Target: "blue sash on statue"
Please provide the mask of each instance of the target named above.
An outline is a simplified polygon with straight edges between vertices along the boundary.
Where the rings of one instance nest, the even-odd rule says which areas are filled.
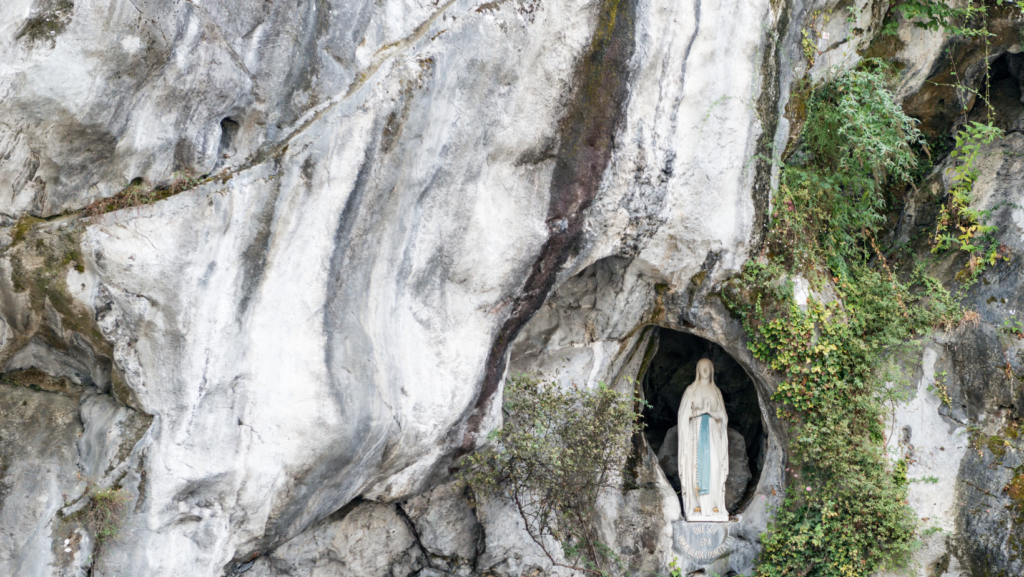
[[[710,474],[711,470],[710,461],[710,444],[709,415],[706,413],[701,416],[697,455],[697,475],[698,495],[705,495],[709,494],[710,488]]]

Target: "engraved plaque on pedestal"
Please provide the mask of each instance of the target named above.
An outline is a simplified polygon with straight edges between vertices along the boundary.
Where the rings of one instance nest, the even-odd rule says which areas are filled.
[[[734,541],[728,534],[728,525],[724,523],[709,523],[677,521],[673,523],[673,548],[676,553],[689,558],[698,564],[707,564],[730,552]]]

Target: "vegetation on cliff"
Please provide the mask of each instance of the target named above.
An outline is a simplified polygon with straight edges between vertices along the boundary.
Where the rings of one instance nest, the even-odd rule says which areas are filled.
[[[532,375],[521,374],[509,376],[505,384],[503,410],[505,425],[490,434],[492,443],[489,449],[465,457],[463,478],[478,496],[494,495],[509,500],[519,514],[531,539],[544,551],[553,565],[572,568],[599,575],[618,563],[615,553],[601,541],[596,522],[596,503],[601,490],[622,488],[622,472],[632,448],[631,438],[642,429],[636,407],[641,400],[632,395],[615,391],[601,384],[593,390],[573,385],[565,388]],[[560,544],[565,561],[555,549]]]
[[[881,60],[867,60],[855,69],[823,84],[809,95],[806,120],[797,150],[782,169],[780,188],[775,198],[772,226],[762,255],[748,263],[729,303],[742,318],[754,356],[784,377],[774,396],[780,417],[790,424],[787,498],[763,537],[764,550],[757,570],[760,576],[810,575],[823,577],[865,575],[887,566],[904,564],[914,547],[917,520],[906,500],[906,474],[884,453],[885,408],[899,398],[903,382],[894,363],[916,337],[935,327],[956,324],[963,314],[943,285],[920,272],[901,280],[878,247],[888,211],[901,202],[901,191],[911,183],[924,142],[913,121],[903,113],[889,89],[893,70]],[[791,278],[806,277],[812,289],[804,304],[797,304]]]

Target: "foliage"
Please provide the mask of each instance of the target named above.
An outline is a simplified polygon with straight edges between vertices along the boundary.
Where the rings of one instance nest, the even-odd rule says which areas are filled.
[[[913,22],[915,26],[932,31],[943,30],[951,35],[969,38],[991,36],[985,27],[978,23],[986,14],[987,8],[984,3],[973,0],[964,3],[941,0],[902,0],[893,7],[906,19]],[[1024,0],[995,0],[994,5],[998,7],[1006,6],[1024,10]],[[896,35],[896,22],[891,22],[881,33]]]
[[[810,158],[801,164],[790,163],[782,173],[773,233],[772,252],[790,256],[798,261],[787,263],[809,266],[825,257],[828,265],[842,277],[848,276],[847,258],[856,257],[856,240],[866,232],[873,232],[883,223],[886,204],[886,186],[908,182],[917,163],[912,146],[923,141],[913,119],[904,114],[888,88],[890,65],[871,58],[854,70],[815,90],[808,100],[806,121],[802,138]]]
[[[871,183],[878,184],[888,178],[905,183],[916,161],[910,145],[922,138],[915,126],[916,121],[903,113],[888,87],[892,66],[881,59],[869,59],[859,67],[837,78],[815,91],[809,103],[808,118],[804,135],[810,150],[818,160],[820,166],[848,173],[850,177],[867,178],[872,182],[857,183],[858,188],[873,190]]]
[[[808,61],[808,66],[813,66],[818,53],[815,41],[810,32],[805,28],[802,32],[802,37],[801,44],[804,58]]]
[[[970,208],[971,194],[979,172],[975,164],[982,146],[989,144],[1004,134],[999,128],[978,122],[971,122],[956,135],[956,145],[950,156],[954,162],[950,170],[951,184],[948,201],[941,208],[938,217],[932,252],[939,253],[952,248],[956,248],[970,255],[968,269],[973,278],[982,271],[986,265],[993,265],[1001,256],[999,245],[994,236],[999,228],[985,224],[991,212]]]
[[[927,386],[928,390],[936,395],[940,399],[941,403],[948,407],[952,407],[952,400],[950,396],[946,385],[937,380]]]
[[[1002,136],[1002,131],[993,125],[992,108],[987,92],[990,79],[988,39],[994,35],[988,28],[988,12],[990,8],[1009,7],[1024,11],[1024,0],[998,0],[988,3],[971,0],[953,5],[941,0],[903,0],[894,7],[918,27],[930,30],[941,30],[953,36],[968,39],[980,39],[985,45],[985,65],[984,78],[985,94],[959,80],[954,67],[953,73],[958,80],[954,86],[961,95],[971,94],[985,103],[989,114],[988,123],[970,122],[957,133],[955,147],[951,154],[953,160],[952,183],[947,200],[939,213],[934,240],[933,253],[940,253],[953,248],[963,251],[968,257],[968,265],[957,278],[969,285],[989,266],[1005,256],[994,239],[997,227],[986,224],[991,212],[970,209],[971,195],[978,172],[974,165],[981,147]],[[886,32],[895,34],[895,21]],[[963,113],[969,112],[966,98]]]
[[[122,525],[130,495],[126,490],[118,488],[96,491],[91,497],[91,502],[86,521],[87,530],[95,537],[98,545],[102,545],[105,541],[115,538],[118,534]]]
[[[915,147],[922,146],[921,135],[896,102],[887,86],[890,70],[880,61],[871,61],[816,89],[809,99],[807,120],[802,133],[803,161],[783,166],[768,238],[768,253],[746,264],[735,293],[746,298],[725,300],[742,317],[753,355],[784,377],[773,396],[780,417],[789,423],[789,489],[784,502],[762,539],[764,549],[756,573],[762,577],[801,575],[813,577],[858,576],[905,563],[915,544],[916,517],[906,502],[906,463],[891,462],[884,449],[886,406],[900,399],[904,386],[895,362],[912,346],[912,340],[937,326],[949,326],[962,316],[959,306],[937,280],[929,278],[919,268],[903,281],[895,275],[875,238],[916,168]],[[797,273],[809,278],[818,295],[831,294],[834,298],[809,298],[805,307],[796,305],[790,279]]]
[[[503,412],[506,424],[492,434],[493,447],[466,457],[462,477],[476,494],[496,495],[509,499],[520,514],[530,536],[545,552],[553,564],[598,573],[617,561],[613,552],[601,543],[595,524],[595,507],[598,496],[604,490],[621,488],[623,467],[631,450],[631,437],[642,429],[636,408],[641,400],[629,394],[617,392],[601,384],[592,390],[575,385],[565,388],[534,375],[519,374],[508,378],[505,386]],[[549,546],[551,538],[560,543],[569,565],[557,563]]]
[[[1016,474],[1007,485],[1003,489],[1014,503],[1016,507],[1020,508],[1024,512],[1024,467],[1019,467],[1015,472]]]
[[[1015,336],[1018,338],[1024,337],[1024,325],[1015,317],[1007,317],[1004,321],[1000,330],[1009,335]]]
[[[914,295],[907,286],[860,261],[851,267],[848,280],[836,287],[840,300],[824,303],[810,300],[805,311],[779,290],[771,290],[765,266],[749,262],[743,281],[758,294],[753,306],[742,311],[753,355],[786,376],[772,399],[780,405],[779,416],[791,423],[790,464],[792,475],[787,498],[762,541],[765,547],[757,574],[772,577],[794,573],[816,576],[866,575],[888,564],[900,565],[911,551],[917,521],[906,503],[906,473],[889,462],[882,447],[884,406],[896,398],[900,389],[885,382],[881,368],[891,361],[904,342],[954,312],[922,293]]]
[[[961,5],[952,6],[941,0],[904,0],[894,8],[902,13],[904,18],[913,22],[917,27],[933,31],[942,29],[954,35],[969,37],[980,36],[987,33],[983,28],[971,25],[975,20],[985,13],[984,7],[980,7],[971,2]],[[1002,5],[1004,0],[997,0]]]

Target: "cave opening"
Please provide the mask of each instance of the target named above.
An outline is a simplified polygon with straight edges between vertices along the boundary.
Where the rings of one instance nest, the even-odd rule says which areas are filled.
[[[752,497],[759,481],[767,448],[767,433],[763,422],[756,387],[746,371],[718,344],[698,336],[664,328],[656,328],[657,349],[641,380],[644,397],[648,404],[643,411],[646,440],[658,457],[659,464],[678,495],[681,489],[677,466],[677,413],[684,391],[695,379],[697,362],[704,357],[713,361],[715,382],[722,394],[728,419],[729,447],[729,473],[726,483],[726,506],[731,515],[741,512]]]
[[[1022,86],[1024,86],[1024,53],[1011,53],[1007,52],[995,59],[990,65],[987,78],[983,78],[978,90],[980,97],[975,100],[967,119],[968,121],[987,123],[990,119],[994,125],[1006,131],[1016,130],[1024,112],[1022,105]]]

